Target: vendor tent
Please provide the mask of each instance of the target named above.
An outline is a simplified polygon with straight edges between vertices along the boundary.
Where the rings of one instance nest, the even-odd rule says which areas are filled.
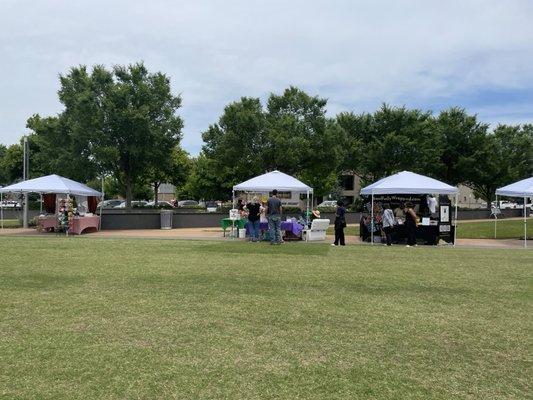
[[[20,182],[0,189],[0,193],[38,193],[43,194],[50,193],[85,196],[94,196],[99,197],[103,194],[83,184],[61,176],[53,174]]]
[[[373,221],[374,199],[374,195],[401,194],[432,194],[455,195],[455,219],[454,242],[455,242],[457,227],[457,202],[458,188],[429,177],[408,171],[403,171],[384,178],[372,184],[361,189],[361,195],[372,195],[371,217]],[[371,240],[373,244],[373,232],[371,232]]]
[[[250,191],[267,192],[276,189],[280,191],[295,191],[303,193],[312,193],[313,189],[297,179],[282,172],[276,170],[253,178],[234,186],[232,191]]]
[[[0,188],[0,195],[4,193],[15,193],[26,194],[30,193],[49,194],[63,194],[77,196],[83,196],[87,197],[92,196],[97,197],[101,197],[102,193],[95,190],[83,184],[55,174],[45,176],[20,182],[6,187]],[[3,226],[3,212],[2,214],[2,228]]]
[[[312,188],[295,178],[282,172],[276,170],[250,179],[237,185],[233,186],[233,199],[235,199],[235,191],[252,192],[265,192],[267,193],[274,189],[281,191],[287,191],[303,193],[307,193],[307,209],[309,212],[309,202],[310,196],[313,192]]]
[[[422,175],[407,171],[403,171],[380,180],[360,190],[362,195],[400,194],[458,194],[458,189],[457,188],[432,178]]]
[[[498,204],[498,196],[502,196],[517,197],[523,198],[523,210],[524,232],[524,247],[527,247],[527,198],[533,198],[533,177],[530,177],[506,186],[496,189],[496,204]],[[496,234],[497,219],[495,219],[495,238]]]

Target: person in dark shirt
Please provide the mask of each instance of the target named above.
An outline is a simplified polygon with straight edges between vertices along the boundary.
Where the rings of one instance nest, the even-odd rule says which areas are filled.
[[[339,200],[337,203],[334,226],[335,230],[335,239],[332,245],[335,246],[339,245],[343,246],[345,245],[345,241],[344,228],[346,227],[346,223],[345,216],[346,210],[343,205],[343,202]]]
[[[258,200],[258,196],[254,196],[251,202],[247,204],[244,208],[248,213],[248,223],[250,234],[250,242],[258,242],[259,238],[260,220],[260,212],[261,206]]]
[[[282,244],[281,233],[281,220],[282,208],[281,201],[277,197],[277,191],[275,188],[272,192],[272,196],[268,199],[267,204],[267,209],[266,214],[268,221],[270,238],[271,244]]]

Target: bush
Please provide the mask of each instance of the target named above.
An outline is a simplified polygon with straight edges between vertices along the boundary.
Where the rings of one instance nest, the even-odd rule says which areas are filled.
[[[224,205],[217,207],[217,212],[225,213],[229,213],[230,209],[232,209],[231,205]]]
[[[187,205],[185,206],[180,206],[177,208],[182,209],[192,209],[201,210],[205,210],[205,207],[200,205]]]
[[[146,206],[141,206],[138,208],[151,209],[175,209],[172,206],[164,203],[159,203],[161,204]]]
[[[302,212],[302,211],[299,207],[289,206],[283,206],[283,213],[286,214],[301,214]]]

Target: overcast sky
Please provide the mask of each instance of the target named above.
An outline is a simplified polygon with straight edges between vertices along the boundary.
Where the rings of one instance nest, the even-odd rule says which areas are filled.
[[[31,114],[54,115],[62,109],[57,99],[58,75],[67,72],[71,66],[102,64],[109,66],[143,61],[151,71],[159,70],[170,76],[174,92],[182,94],[183,106],[179,112],[185,122],[183,147],[195,155],[201,148],[201,132],[218,119],[225,105],[246,95],[266,98],[270,92],[278,92],[293,84],[312,94],[328,98],[328,113],[332,116],[341,111],[372,112],[383,102],[437,111],[453,105],[461,106],[488,123],[533,123],[533,0],[503,0],[337,1],[200,0],[178,1],[104,1],[0,0],[0,143],[13,144],[26,132],[25,123]]]

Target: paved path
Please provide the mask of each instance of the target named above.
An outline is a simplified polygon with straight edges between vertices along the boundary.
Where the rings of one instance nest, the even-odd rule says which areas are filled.
[[[223,238],[221,228],[183,228],[181,229],[164,230],[156,229],[122,230],[109,230],[81,235],[87,238],[147,238],[170,239],[207,240],[228,241],[240,239]],[[457,239],[457,245],[461,247],[502,248],[523,248],[523,241],[518,239]],[[40,233],[33,229],[12,228],[14,229],[0,229],[0,236],[8,236],[55,237],[56,233]],[[361,244],[358,236],[348,235],[346,239],[347,244]],[[329,243],[333,243],[333,236],[328,235],[325,242]],[[533,248],[532,242],[529,248]],[[312,242],[315,243],[324,243],[324,242]]]

